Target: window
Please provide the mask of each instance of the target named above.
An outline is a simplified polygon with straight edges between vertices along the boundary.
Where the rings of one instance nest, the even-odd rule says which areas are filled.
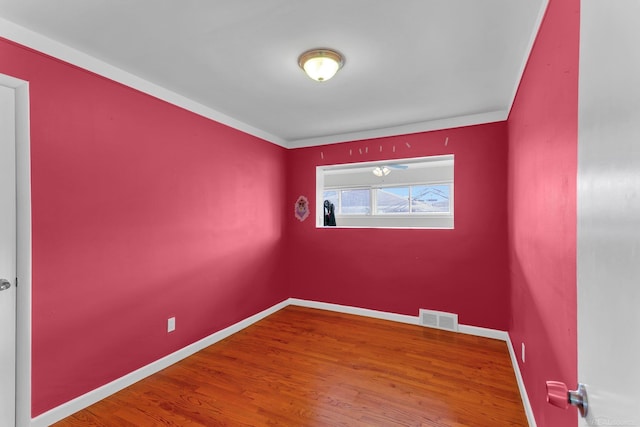
[[[453,228],[453,176],[454,155],[445,155],[422,158],[317,167],[317,227],[323,227],[324,200],[334,204],[337,227],[413,228]]]
[[[368,215],[371,211],[370,206],[371,204],[370,191],[366,189],[348,189],[344,190],[340,190],[339,194],[340,202],[339,204],[340,208],[339,213],[346,215]]]

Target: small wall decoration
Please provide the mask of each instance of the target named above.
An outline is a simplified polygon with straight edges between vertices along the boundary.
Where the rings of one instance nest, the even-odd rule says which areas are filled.
[[[300,221],[304,221],[310,214],[309,205],[308,199],[304,196],[300,195],[295,204],[295,214],[296,218]]]

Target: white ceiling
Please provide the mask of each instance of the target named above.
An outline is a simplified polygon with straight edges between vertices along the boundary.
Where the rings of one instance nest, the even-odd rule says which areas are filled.
[[[502,120],[506,119],[548,0],[327,0],[319,1],[299,0],[0,0],[0,34],[100,73],[285,147],[298,147]],[[316,46],[337,49],[347,57],[344,68],[329,82],[317,83],[305,76],[296,63],[300,53]]]

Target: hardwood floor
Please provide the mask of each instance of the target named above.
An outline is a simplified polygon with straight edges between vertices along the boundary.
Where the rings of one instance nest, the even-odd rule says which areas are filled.
[[[55,426],[288,426],[492,426],[528,426],[506,344],[500,341],[363,317],[293,306],[289,306],[240,332],[59,422]]]

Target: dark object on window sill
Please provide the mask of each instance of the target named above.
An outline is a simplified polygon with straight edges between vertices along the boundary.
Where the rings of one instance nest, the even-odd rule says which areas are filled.
[[[329,201],[330,200],[325,200],[324,203],[324,226],[336,226],[335,209],[334,204]]]

